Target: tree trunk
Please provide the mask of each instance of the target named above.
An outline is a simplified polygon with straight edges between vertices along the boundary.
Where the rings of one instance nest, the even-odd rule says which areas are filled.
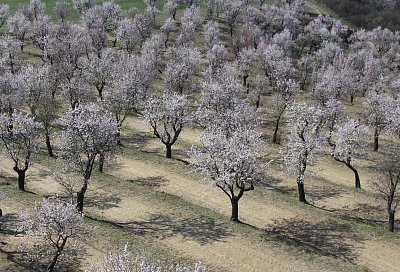
[[[257,95],[256,105],[256,109],[259,109],[260,105],[260,94]]]
[[[239,222],[238,215],[238,203],[239,201],[236,196],[233,196],[231,199],[232,210],[231,213],[230,221]]]
[[[64,237],[66,238],[62,238],[62,244],[58,247],[57,251],[52,260],[49,266],[47,267],[46,272],[53,272],[59,256],[61,255],[62,251],[63,251],[67,241],[68,237]]]
[[[307,203],[305,196],[304,184],[305,183],[301,182],[296,183],[298,184],[298,189],[299,201],[305,203]]]
[[[16,173],[17,171],[18,177],[18,187],[21,191],[25,191],[25,174],[27,170],[28,169],[21,170],[17,168],[17,166],[16,165],[13,169]]]
[[[277,143],[277,139],[279,127],[280,120],[281,116],[279,116],[276,121],[275,128],[273,136],[273,143],[275,144]]]
[[[379,133],[377,129],[375,129],[374,136],[374,151],[378,151],[379,145]]]
[[[172,158],[172,146],[169,144],[167,144],[166,147],[166,158]]]
[[[48,267],[47,266],[46,272],[53,272],[59,256],[60,254],[57,250],[57,253],[56,253]]]
[[[104,152],[100,152],[99,159],[99,172],[102,173],[103,173],[104,165],[105,158],[104,153]]]
[[[120,126],[118,126],[117,137],[117,144],[120,146],[122,146],[121,137],[121,130]]]
[[[349,163],[345,163],[347,167],[351,169],[353,172],[355,176],[355,187],[360,189],[361,187],[360,178],[357,170]]]
[[[54,157],[53,149],[51,143],[49,133],[47,127],[45,130],[45,140],[48,153],[48,154],[50,157]]]
[[[78,210],[82,213],[83,212],[84,198],[85,193],[87,189],[88,181],[89,180],[85,180],[84,183],[83,187],[81,189],[77,194],[77,206]]]
[[[388,214],[389,212],[389,216],[388,229],[390,232],[394,232],[395,216],[395,212],[389,211]]]
[[[244,75],[243,78],[243,86],[246,87],[247,85],[247,79],[249,75]]]

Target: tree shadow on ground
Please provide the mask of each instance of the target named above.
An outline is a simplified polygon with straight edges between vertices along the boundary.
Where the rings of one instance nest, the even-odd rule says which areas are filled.
[[[305,185],[306,194],[306,198],[307,196],[313,201],[321,201],[325,199],[332,198],[340,197],[340,195],[348,193],[347,191],[339,187],[326,184],[325,184],[321,186],[321,184],[318,184],[314,186],[309,186]]]
[[[339,187],[330,185],[325,183],[322,187],[320,184],[313,186],[305,183],[306,198],[307,198],[313,201],[320,201],[329,198],[334,198],[338,197],[343,194],[348,193],[347,191]],[[289,197],[297,197],[298,193],[297,188],[289,187],[282,185],[285,180],[268,175],[264,181],[260,182],[260,185],[268,189],[270,189]]]
[[[127,181],[131,182],[136,185],[149,187],[152,188],[158,188],[169,182],[167,179],[161,176],[156,176],[154,177],[148,177],[138,178],[129,180]]]
[[[121,140],[122,146],[129,147],[138,147],[142,148],[146,146],[150,141],[154,141],[156,139],[155,136],[145,133],[135,132],[137,133],[130,133],[129,135],[125,135],[121,136]]]
[[[291,197],[296,196],[297,192],[297,190],[293,188],[285,187],[287,186],[282,185],[283,181],[283,179],[278,178],[268,175],[267,175],[264,180],[261,181],[260,184],[262,187],[273,190],[277,192],[286,196],[290,196]]]
[[[1,217],[0,218],[0,234],[5,235],[9,235],[14,236],[24,233],[19,230],[18,230],[21,223],[19,215],[15,213],[6,213]]]
[[[86,197],[85,204],[86,207],[96,208],[100,210],[104,210],[119,207],[118,204],[121,200],[121,198],[117,196],[110,194],[98,193],[94,192],[96,193],[91,194]]]
[[[13,263],[13,267],[18,271],[45,271],[52,258],[31,258],[31,252],[24,250],[8,250],[5,248],[0,247],[0,254],[3,254],[7,256],[7,260]],[[63,272],[72,272],[79,271],[80,263],[80,258],[78,258],[76,253],[68,258],[60,257],[57,263],[54,271]],[[86,251],[84,249],[80,249],[80,255],[84,256]],[[21,269],[17,269],[16,265]],[[35,252],[36,255],[39,252]],[[8,272],[13,270],[7,270]]]
[[[22,244],[25,241],[32,241],[27,237],[22,237],[26,234],[23,231],[19,230],[21,225],[23,224],[19,215],[14,213],[9,213],[0,218],[0,235],[5,238],[0,243],[0,254],[5,255],[8,261],[14,265],[7,268],[7,271],[45,271],[47,266],[50,262],[51,258],[43,258],[40,254],[37,248],[28,248]],[[59,261],[57,264],[57,271],[64,272],[69,272],[78,271],[80,266],[79,259],[74,251],[69,258],[60,257]],[[12,244],[7,240],[7,236],[12,236],[13,240]],[[84,256],[86,251],[83,249],[79,252]],[[41,257],[31,258],[33,254]],[[43,250],[47,252],[48,248],[47,246]],[[22,239],[15,239],[15,237],[19,237]]]
[[[101,219],[92,218],[92,219],[105,223],[132,233],[136,235],[142,236],[144,235],[153,238],[162,240],[177,235],[181,235],[185,238],[194,240],[201,244],[206,244],[218,241],[223,241],[223,239],[233,235],[223,224],[207,217],[202,216],[198,217],[174,218],[160,214],[152,214],[148,220],[144,221],[121,222],[117,222]]]
[[[276,222],[265,230],[266,235],[275,239],[300,248],[304,250],[324,256],[329,256],[341,259],[350,263],[356,263],[358,255],[356,252],[357,246],[364,241],[364,238],[354,230],[351,226],[331,220],[313,223],[300,219],[284,219],[282,220],[276,220]]]
[[[359,203],[354,207],[346,207],[335,209],[328,209],[321,207],[313,205],[315,207],[327,211],[334,213],[340,216],[341,218],[357,222],[358,223],[374,225],[379,226],[383,228],[387,228],[388,218],[387,212],[383,205],[382,206],[378,205],[373,205],[365,203]],[[397,219],[395,222],[395,226],[400,226],[400,220]]]

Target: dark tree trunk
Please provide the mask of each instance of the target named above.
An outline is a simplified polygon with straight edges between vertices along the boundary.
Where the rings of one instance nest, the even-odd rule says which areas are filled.
[[[375,129],[374,136],[374,151],[378,151],[379,147],[379,134],[378,130]]]
[[[18,187],[21,191],[25,191],[25,176],[27,169],[22,170],[18,169],[16,166],[13,168],[16,173],[17,171],[18,177]]]
[[[57,251],[48,267],[47,266],[46,272],[53,272],[59,256],[61,255],[62,251],[63,251],[68,238],[66,237],[64,238],[62,238],[62,244],[58,247]]]
[[[244,75],[243,78],[243,86],[246,87],[247,85],[247,77],[248,79],[249,75]]]
[[[238,205],[239,199],[235,196],[231,198],[231,202],[232,208],[231,214],[230,221],[239,222],[238,215]]]
[[[99,172],[102,173],[103,173],[104,165],[105,158],[104,153],[105,152],[101,152],[99,156]]]
[[[307,203],[305,195],[304,184],[303,182],[299,182],[297,183],[298,185],[298,189],[299,201],[305,203]]]
[[[394,232],[395,216],[395,212],[389,211],[388,214],[389,212],[389,216],[388,229],[390,232]]]
[[[351,169],[353,171],[355,178],[355,187],[357,188],[361,188],[360,178],[358,173],[357,169],[356,169],[349,163],[345,163],[347,167]]]
[[[48,153],[48,154],[50,157],[54,157],[53,149],[51,143],[49,134],[48,129],[46,129],[45,134],[45,140]]]
[[[117,138],[117,144],[121,146],[122,146],[121,137],[121,129],[122,128],[118,127]]]
[[[83,212],[84,198],[85,193],[87,189],[87,185],[88,181],[86,180],[85,179],[83,187],[81,189],[77,194],[77,206],[78,210],[82,213]]]
[[[256,105],[256,109],[259,109],[260,105],[260,94],[257,95]]]
[[[276,121],[275,128],[273,136],[273,143],[277,144],[275,143],[277,143],[279,126],[281,116],[280,115]]]
[[[166,144],[166,158],[172,158],[172,145],[168,144]]]
[[[48,267],[47,266],[46,272],[53,272],[59,256],[60,254],[57,252],[53,258],[51,262]]]

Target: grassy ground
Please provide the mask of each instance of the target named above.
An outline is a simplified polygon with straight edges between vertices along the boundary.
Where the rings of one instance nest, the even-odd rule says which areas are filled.
[[[86,222],[96,228],[95,236],[82,248],[83,255],[76,264],[64,263],[60,271],[85,271],[91,262],[100,262],[105,256],[109,248],[127,243],[132,253],[145,253],[167,263],[203,261],[212,271],[378,271],[396,271],[400,266],[400,233],[390,233],[385,230],[386,218],[385,203],[375,199],[372,189],[367,181],[374,176],[373,162],[377,160],[377,154],[370,155],[364,160],[356,162],[362,181],[363,190],[355,190],[352,172],[326,155],[307,173],[306,184],[307,196],[311,206],[298,203],[295,178],[284,172],[281,166],[279,152],[282,146],[269,144],[269,159],[274,160],[268,168],[266,178],[252,192],[246,193],[240,203],[240,218],[245,224],[229,223],[230,207],[229,199],[218,189],[208,184],[189,166],[186,151],[191,145],[197,143],[198,130],[185,129],[173,150],[174,159],[164,159],[164,147],[152,134],[150,130],[138,117],[127,118],[123,131],[124,146],[117,155],[115,160],[106,165],[105,174],[95,173],[89,185],[85,207]],[[0,271],[30,271],[31,263],[23,258],[17,246],[24,241],[24,236],[16,231],[19,221],[17,214],[22,210],[41,200],[43,196],[63,193],[60,187],[55,181],[51,174],[55,161],[42,154],[36,164],[32,165],[27,174],[27,189],[32,193],[23,193],[17,190],[15,174],[12,169],[12,162],[0,156],[0,189],[7,195],[0,200],[4,214],[0,234]],[[269,143],[274,125],[268,113],[270,97],[264,97],[262,103],[264,111],[263,133]],[[354,106],[347,105],[347,110],[358,115],[362,100]],[[131,1],[125,1],[125,5],[130,5]],[[15,1],[7,0],[12,3],[17,6]]]
[[[126,146],[111,165],[107,166],[105,174],[96,173],[89,187],[86,208],[87,222],[97,228],[96,235],[85,248],[87,258],[82,258],[79,266],[81,270],[87,269],[89,262],[101,260],[112,244],[122,245],[128,241],[132,251],[136,253],[145,252],[168,263],[200,260],[214,270],[223,271],[265,271],[267,266],[269,271],[393,271],[393,267],[400,267],[400,261],[395,257],[400,248],[400,238],[398,233],[391,234],[384,230],[386,216],[382,203],[374,199],[366,182],[366,176],[372,174],[365,163],[359,162],[364,190],[354,190],[352,175],[346,168],[327,157],[314,167],[312,173],[307,176],[306,188],[311,205],[302,205],[296,201],[296,186],[294,177],[283,173],[278,165],[272,164],[268,171],[268,177],[256,190],[245,195],[240,204],[240,217],[246,224],[233,224],[229,222],[230,205],[228,198],[215,188],[206,183],[185,163],[187,146],[196,142],[197,131],[186,130],[174,150],[175,159],[165,159],[163,146],[154,138],[148,128],[136,118],[130,118],[127,123],[123,140]],[[29,170],[27,188],[36,194],[21,193],[16,188],[15,176],[11,168],[12,163],[3,157],[0,172],[1,187],[8,195],[1,205],[7,217],[14,215],[20,210],[41,199],[42,195],[60,193],[60,189],[50,175],[52,160],[42,157],[41,161]],[[8,235],[2,232],[0,271],[7,271],[11,266],[16,271],[23,271],[26,264],[12,248],[22,240],[22,235]],[[277,155],[278,146],[271,146],[272,153]],[[12,229],[12,225],[8,224],[5,229]]]
[[[139,10],[143,10],[145,9],[145,5],[143,1],[144,0],[116,0],[115,2],[119,4],[123,9],[127,10],[130,8],[135,7],[139,9]],[[30,0],[2,0],[1,3],[3,4],[7,4],[9,5],[12,12],[16,11],[17,10],[19,5],[25,3],[29,3]],[[73,8],[71,0],[66,0],[66,1],[69,5],[69,10],[70,12],[68,17],[66,18],[69,20],[75,21],[79,21],[79,13]],[[55,5],[57,1],[55,0],[44,0],[42,1],[46,4],[47,14],[48,14],[53,18],[55,18],[55,15],[53,11]],[[97,0],[97,3],[104,2],[101,0]]]

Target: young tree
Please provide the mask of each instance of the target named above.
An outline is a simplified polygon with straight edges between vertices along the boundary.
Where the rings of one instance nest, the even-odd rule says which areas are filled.
[[[45,199],[40,204],[35,206],[31,212],[26,212],[21,215],[23,221],[22,230],[25,231],[29,238],[27,241],[35,243],[29,254],[34,255],[40,255],[40,261],[43,261],[43,256],[48,263],[46,271],[49,272],[56,271],[56,266],[60,257],[71,255],[73,249],[77,249],[77,245],[83,240],[87,240],[91,233],[91,229],[84,225],[83,214],[79,212],[74,204],[65,202],[57,197]]]
[[[304,203],[307,203],[304,187],[306,167],[313,162],[324,140],[320,133],[321,130],[320,125],[320,117],[322,113],[321,109],[303,104],[295,104],[290,109],[288,113],[290,118],[289,127],[291,128],[288,142],[283,155],[284,163],[288,171],[294,173],[297,177],[296,181],[297,181],[299,200]]]
[[[167,48],[168,43],[170,34],[175,31],[177,30],[177,28],[176,21],[170,17],[166,19],[165,23],[161,26],[160,31],[165,34],[166,37],[164,43],[164,47]]]
[[[256,126],[239,126],[229,131],[217,126],[209,127],[201,134],[200,139],[203,148],[197,148],[193,147],[189,154],[195,167],[206,179],[219,188],[229,197],[232,207],[230,221],[239,222],[239,201],[245,192],[253,190],[255,184],[259,181],[264,170],[262,166],[264,164],[261,160],[263,149],[265,145],[258,132]]]
[[[204,32],[205,44],[208,50],[210,49],[216,44],[220,43],[220,32],[218,23],[214,21],[208,21],[204,26]]]
[[[368,128],[357,121],[352,119],[348,119],[336,126],[338,127],[334,130],[331,136],[328,140],[331,147],[331,155],[335,160],[344,164],[351,170],[353,171],[355,178],[355,188],[361,188],[360,178],[357,169],[354,167],[353,162],[358,153],[366,146],[366,142],[364,140],[368,133]]]
[[[57,86],[52,72],[49,66],[45,65],[40,67],[34,67],[30,65],[22,68],[19,75],[21,84],[20,95],[24,97],[24,101],[33,116],[43,124],[44,133],[47,150],[50,157],[54,157],[52,144],[51,141],[51,133],[53,126],[53,122],[56,117],[57,103],[53,95]]]
[[[105,48],[98,54],[90,54],[88,59],[82,59],[81,65],[84,69],[84,75],[88,83],[89,83],[95,87],[98,93],[98,98],[103,100],[103,92],[106,87],[111,84],[116,68],[116,65],[119,61],[117,53],[113,49],[109,48]]]
[[[10,116],[13,114],[14,110],[20,107],[23,103],[23,96],[21,96],[19,91],[21,86],[20,77],[16,76],[9,72],[7,72],[0,77],[0,113],[6,113]]]
[[[214,44],[211,49],[207,51],[207,59],[209,64],[208,71],[210,74],[214,74],[217,72],[224,66],[227,61],[229,57],[229,53],[224,44],[220,43],[218,44]]]
[[[79,211],[83,212],[84,196],[88,187],[89,179],[91,178],[92,172],[99,163],[96,159],[100,154],[104,155],[114,155],[117,143],[118,126],[112,118],[111,114],[93,103],[86,105],[82,105],[68,112],[60,119],[60,123],[63,127],[60,137],[61,142],[60,147],[62,153],[61,157],[72,167],[76,170],[80,172],[83,178],[83,186],[77,194],[77,206]]]
[[[45,12],[46,6],[41,0],[31,0],[29,3],[29,7],[31,11],[33,19],[32,21],[36,21],[41,17],[43,16]]]
[[[198,262],[193,266],[187,266],[179,264],[172,266],[167,267],[159,263],[158,261],[154,261],[144,256],[137,255],[136,258],[132,258],[130,253],[128,250],[127,244],[125,244],[124,248],[119,250],[113,250],[109,251],[108,256],[100,266],[93,264],[87,272],[152,272],[161,272],[159,271],[167,272],[205,272],[207,271],[206,267],[202,266],[200,262]]]
[[[2,63],[3,69],[11,73],[11,74],[15,74],[20,68],[22,64],[22,59],[21,42],[16,39],[15,37],[8,35],[2,35],[0,38],[0,57]]]
[[[379,145],[379,138],[382,131],[384,129],[387,127],[390,121],[387,115],[394,111],[394,98],[387,93],[378,93],[374,91],[370,91],[367,95],[366,99],[364,103],[364,113],[367,119],[367,123],[371,126],[374,131],[374,151],[378,151]]]
[[[389,216],[388,223],[388,230],[392,232],[394,231],[395,217],[396,210],[400,202],[400,166],[399,147],[393,144],[384,150],[384,160],[379,162],[378,166],[382,175],[383,176],[372,180],[372,183],[381,198],[385,201],[387,206],[386,208]]]
[[[259,56],[261,62],[261,66],[264,71],[265,75],[269,80],[271,86],[276,86],[278,79],[289,79],[293,77],[293,66],[290,58],[285,55],[283,50],[279,46],[274,44],[270,45],[263,44],[258,48]]]
[[[154,135],[166,146],[166,158],[172,158],[172,145],[174,145],[178,138],[184,126],[190,123],[190,117],[188,113],[188,104],[186,96],[182,94],[165,91],[161,97],[152,96],[146,102],[144,107],[143,114],[144,118],[148,124],[152,127]]]
[[[145,40],[150,37],[151,33],[151,26],[148,20],[141,14],[137,14],[133,19],[124,19],[118,22],[118,26],[115,31],[116,36],[118,41],[122,43],[129,54],[132,54],[136,46],[140,47]]]
[[[14,163],[13,169],[18,175],[18,186],[20,190],[25,191],[25,176],[30,164],[34,161],[36,155],[39,151],[40,141],[40,133],[42,129],[42,125],[31,117],[21,113],[14,111],[11,116],[4,113],[0,115],[0,138],[5,152]]]
[[[200,9],[198,6],[194,5],[186,9],[181,19],[180,35],[178,37],[176,41],[176,44],[182,46],[188,46],[193,45],[196,37],[197,30],[201,25],[203,23],[203,19],[201,15]]]
[[[26,16],[20,12],[17,12],[12,16],[8,18],[7,23],[9,29],[9,33],[13,35],[17,39],[21,42],[21,49],[22,51],[24,47],[24,43],[28,38],[31,32],[32,27],[31,23],[28,18],[24,17]]]
[[[197,48],[179,46],[181,47],[175,47],[169,48],[167,52],[168,59],[164,73],[164,82],[166,87],[170,90],[175,92],[184,93],[188,93],[192,88],[192,82],[193,78],[199,67],[201,55]]]
[[[78,12],[82,14],[86,12],[89,9],[95,6],[96,4],[96,0],[72,0],[73,6],[74,8],[78,10]]]
[[[165,0],[164,10],[166,14],[167,15],[175,21],[176,19],[176,13],[179,6],[179,0],[167,0],[166,2]]]
[[[238,69],[241,73],[243,78],[243,86],[247,86],[247,79],[249,76],[252,69],[257,63],[257,57],[255,49],[250,48],[244,48],[239,52],[237,61],[238,63]]]
[[[293,80],[289,79],[290,80],[282,79],[278,79],[274,88],[276,92],[272,99],[272,108],[273,112],[276,117],[275,123],[275,127],[273,135],[273,140],[272,138],[273,143],[279,143],[278,136],[278,131],[280,126],[281,120],[286,110],[291,104],[293,99],[296,94],[300,93],[299,84]]]
[[[81,103],[89,100],[90,101],[94,94],[90,85],[87,80],[84,76],[80,74],[76,74],[71,78],[61,84],[62,93],[64,97],[69,103],[71,109],[74,109],[80,105]]]
[[[2,27],[7,20],[7,19],[10,14],[10,10],[8,5],[6,4],[0,4],[0,28]]]
[[[228,26],[230,30],[230,36],[232,37],[234,30],[235,26],[237,23],[241,14],[242,14],[244,8],[243,1],[237,0],[229,0],[227,1],[223,1],[224,5],[223,5],[226,21]]]
[[[68,6],[66,2],[63,0],[58,0],[55,5],[53,10],[56,15],[60,18],[61,22],[65,22],[67,15],[68,17],[69,11]]]

